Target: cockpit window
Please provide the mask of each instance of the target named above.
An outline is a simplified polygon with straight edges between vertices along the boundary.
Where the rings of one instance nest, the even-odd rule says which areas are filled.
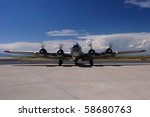
[[[76,45],[79,46],[79,45],[80,44],[76,43],[73,45],[76,46]]]
[[[75,45],[74,44],[73,49],[75,52],[79,52],[80,50],[80,46],[79,45]]]

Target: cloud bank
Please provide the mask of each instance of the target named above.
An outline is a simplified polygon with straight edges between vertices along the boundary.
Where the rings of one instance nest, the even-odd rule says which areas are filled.
[[[150,8],[150,0],[125,0],[125,4],[131,4],[137,6],[141,8]]]
[[[78,31],[71,29],[62,29],[64,30],[61,30],[49,31],[45,33],[49,36],[76,36],[80,35],[79,31]]]
[[[108,44],[112,44],[113,46],[114,51],[134,50],[141,49],[146,49],[148,54],[150,54],[150,33],[143,32],[141,33],[126,33],[118,34],[100,35],[91,35],[81,36],[77,36],[78,39],[76,40],[72,39],[68,40],[59,40],[61,39],[55,40],[51,40],[45,41],[43,42],[47,45],[46,46],[45,48],[50,52],[55,52],[58,50],[59,46],[59,44],[64,44],[64,51],[69,52],[70,52],[70,49],[75,42],[78,42],[82,47],[83,51],[87,52],[89,49],[88,45],[89,41],[92,41],[93,47],[96,51],[103,51],[110,45]],[[39,50],[41,47],[41,43],[25,42],[16,42],[14,43],[0,44],[0,51],[2,52],[5,50],[11,50],[28,51],[39,51]]]

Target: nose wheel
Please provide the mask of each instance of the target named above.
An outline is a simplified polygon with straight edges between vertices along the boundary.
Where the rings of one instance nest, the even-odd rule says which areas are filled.
[[[58,66],[62,66],[63,62],[62,60],[59,60],[58,64],[60,65]]]

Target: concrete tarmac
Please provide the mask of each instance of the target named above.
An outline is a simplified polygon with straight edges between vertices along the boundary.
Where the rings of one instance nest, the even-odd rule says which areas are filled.
[[[31,99],[66,100],[77,100],[94,99],[92,100],[99,99],[104,99],[108,100],[113,99],[113,100],[120,99],[125,99],[146,100],[150,99],[150,62],[99,62],[95,62],[96,66],[91,67],[87,64],[79,64],[79,66],[74,66],[73,63],[67,63],[63,66],[59,66],[54,62],[50,64],[44,63],[39,63],[34,64],[17,62],[12,60],[7,59],[0,62],[0,100],[7,99],[13,99],[24,100],[28,99],[33,100]]]

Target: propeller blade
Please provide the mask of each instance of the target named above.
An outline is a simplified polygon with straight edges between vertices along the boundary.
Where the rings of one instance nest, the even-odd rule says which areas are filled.
[[[45,43],[43,41],[41,44],[41,48],[45,48]]]
[[[63,44],[59,44],[59,49],[62,50],[64,45]]]
[[[89,41],[88,45],[91,50],[92,48],[92,41]]]
[[[114,44],[110,43],[109,44],[109,48],[112,48],[112,45]]]

